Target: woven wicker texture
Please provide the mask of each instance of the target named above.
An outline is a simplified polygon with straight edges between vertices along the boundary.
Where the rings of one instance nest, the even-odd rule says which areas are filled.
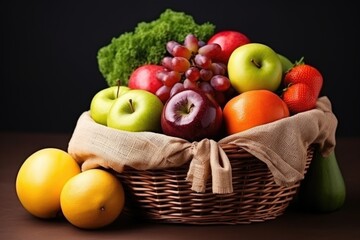
[[[181,167],[161,170],[140,170],[128,169],[121,174],[117,174],[119,178],[123,181],[128,195],[128,199],[131,199],[133,207],[140,211],[143,217],[151,221],[167,223],[199,224],[245,224],[273,219],[283,214],[297,192],[301,181],[289,187],[280,186],[275,183],[273,176],[265,164],[250,154],[236,146],[223,143],[222,147],[229,158],[232,166],[232,175],[234,192],[229,194],[212,194],[211,181],[208,181],[207,187],[205,193],[198,193],[191,190],[191,183],[185,180],[188,169],[188,163]],[[308,149],[306,171],[312,159],[314,150],[313,146]]]

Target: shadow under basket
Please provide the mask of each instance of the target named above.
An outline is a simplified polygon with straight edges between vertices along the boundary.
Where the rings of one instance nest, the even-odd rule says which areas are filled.
[[[189,165],[187,164],[177,168],[154,170],[141,170],[127,169],[122,173],[117,175],[123,183],[127,198],[131,202],[129,211],[139,213],[141,217],[152,222],[167,223],[196,224],[196,225],[217,224],[246,224],[273,219],[283,214],[298,191],[301,182],[299,182],[289,187],[280,186],[275,183],[272,174],[266,164],[244,150],[235,145],[223,144],[221,146],[229,158],[232,168],[233,193],[227,194],[212,194],[211,178],[207,181],[206,192],[202,193],[198,193],[191,190],[191,183],[185,180]],[[313,157],[314,149],[314,145],[308,149],[306,163],[305,174]]]

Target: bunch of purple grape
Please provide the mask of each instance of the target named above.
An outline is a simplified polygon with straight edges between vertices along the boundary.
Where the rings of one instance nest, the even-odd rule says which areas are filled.
[[[157,78],[164,84],[157,90],[156,94],[164,103],[173,95],[183,89],[188,88],[197,88],[214,97],[219,103],[223,102],[227,91],[231,88],[230,80],[227,76],[227,66],[225,63],[216,61],[216,57],[221,53],[221,46],[215,43],[207,44],[200,40],[193,34],[188,34],[185,38],[183,44],[175,41],[169,41],[166,45],[166,49],[169,54],[162,59],[161,64],[164,68],[164,70],[157,73]]]

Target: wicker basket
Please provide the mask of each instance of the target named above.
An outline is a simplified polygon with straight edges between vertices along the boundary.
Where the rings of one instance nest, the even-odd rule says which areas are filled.
[[[289,187],[280,186],[275,183],[272,175],[266,164],[256,158],[242,149],[234,145],[225,144],[221,145],[229,159],[232,167],[233,188],[234,192],[230,194],[212,194],[211,180],[208,181],[205,193],[198,193],[191,190],[191,184],[185,180],[189,165],[185,163],[182,167],[162,170],[141,171],[132,169],[128,169],[121,174],[117,174],[124,184],[128,199],[130,199],[132,210],[141,213],[142,217],[153,222],[170,223],[195,224],[246,224],[254,222],[262,222],[266,220],[275,219],[277,216],[282,215],[298,191],[301,182],[299,182]],[[313,157],[314,147],[312,146],[308,149],[306,171]]]

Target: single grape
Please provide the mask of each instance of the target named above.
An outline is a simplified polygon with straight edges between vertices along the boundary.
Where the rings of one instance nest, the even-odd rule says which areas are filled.
[[[173,85],[181,80],[181,74],[179,72],[172,70],[174,71],[165,72],[165,75],[162,81],[164,85],[170,87],[175,86]]]
[[[213,76],[214,75],[212,71],[209,69],[201,69],[200,72],[200,78],[204,81],[210,81],[210,80]]]
[[[168,72],[167,70],[162,70],[164,71],[160,71],[156,72],[156,78],[162,82],[164,82],[167,76]]]
[[[171,62],[172,68],[173,70],[178,72],[183,73],[190,67],[190,61],[183,57],[173,57]]]
[[[220,75],[216,75],[212,77],[210,81],[211,86],[217,91],[218,91],[222,92],[228,90],[231,84],[229,78],[225,77],[227,76]]]
[[[165,102],[169,99],[170,95],[171,87],[169,87],[164,85],[159,88],[158,89],[155,94],[165,105]]]
[[[186,69],[185,76],[185,77],[191,81],[195,82],[195,81],[199,80],[200,76],[200,70],[196,67],[193,66],[191,67],[187,70]]]
[[[177,83],[171,88],[170,93],[170,97],[184,89],[184,87],[183,83],[177,82],[179,83]]]
[[[189,88],[198,88],[197,82],[190,81],[189,79],[185,79],[183,82],[184,88],[188,89]]]
[[[210,69],[212,62],[210,58],[204,55],[198,54],[196,54],[194,58],[194,61],[197,67],[205,69]]]
[[[226,64],[219,62],[212,62],[211,67],[211,69],[214,75],[225,75],[227,72],[227,68]]]
[[[198,41],[197,37],[193,34],[189,34],[185,37],[184,42],[184,46],[192,52],[193,54],[198,52],[199,44],[198,46]]]
[[[213,95],[215,91],[214,89],[209,82],[202,81],[198,84],[199,90],[200,88],[203,92]]]
[[[186,47],[182,45],[177,45],[173,47],[172,51],[172,55],[175,57],[181,57],[185,58],[189,60],[192,55],[191,51]]]
[[[173,70],[172,65],[172,58],[174,57],[166,56],[161,60],[161,65],[170,70]]]
[[[166,49],[168,52],[169,53],[172,55],[173,55],[173,50],[175,46],[181,45],[181,44],[175,41],[168,41],[166,44]]]
[[[212,44],[207,44],[203,46],[198,49],[198,54],[200,54],[206,56],[211,59],[213,59],[218,56],[219,56],[222,51],[221,46],[219,44],[215,43],[210,43]]]

